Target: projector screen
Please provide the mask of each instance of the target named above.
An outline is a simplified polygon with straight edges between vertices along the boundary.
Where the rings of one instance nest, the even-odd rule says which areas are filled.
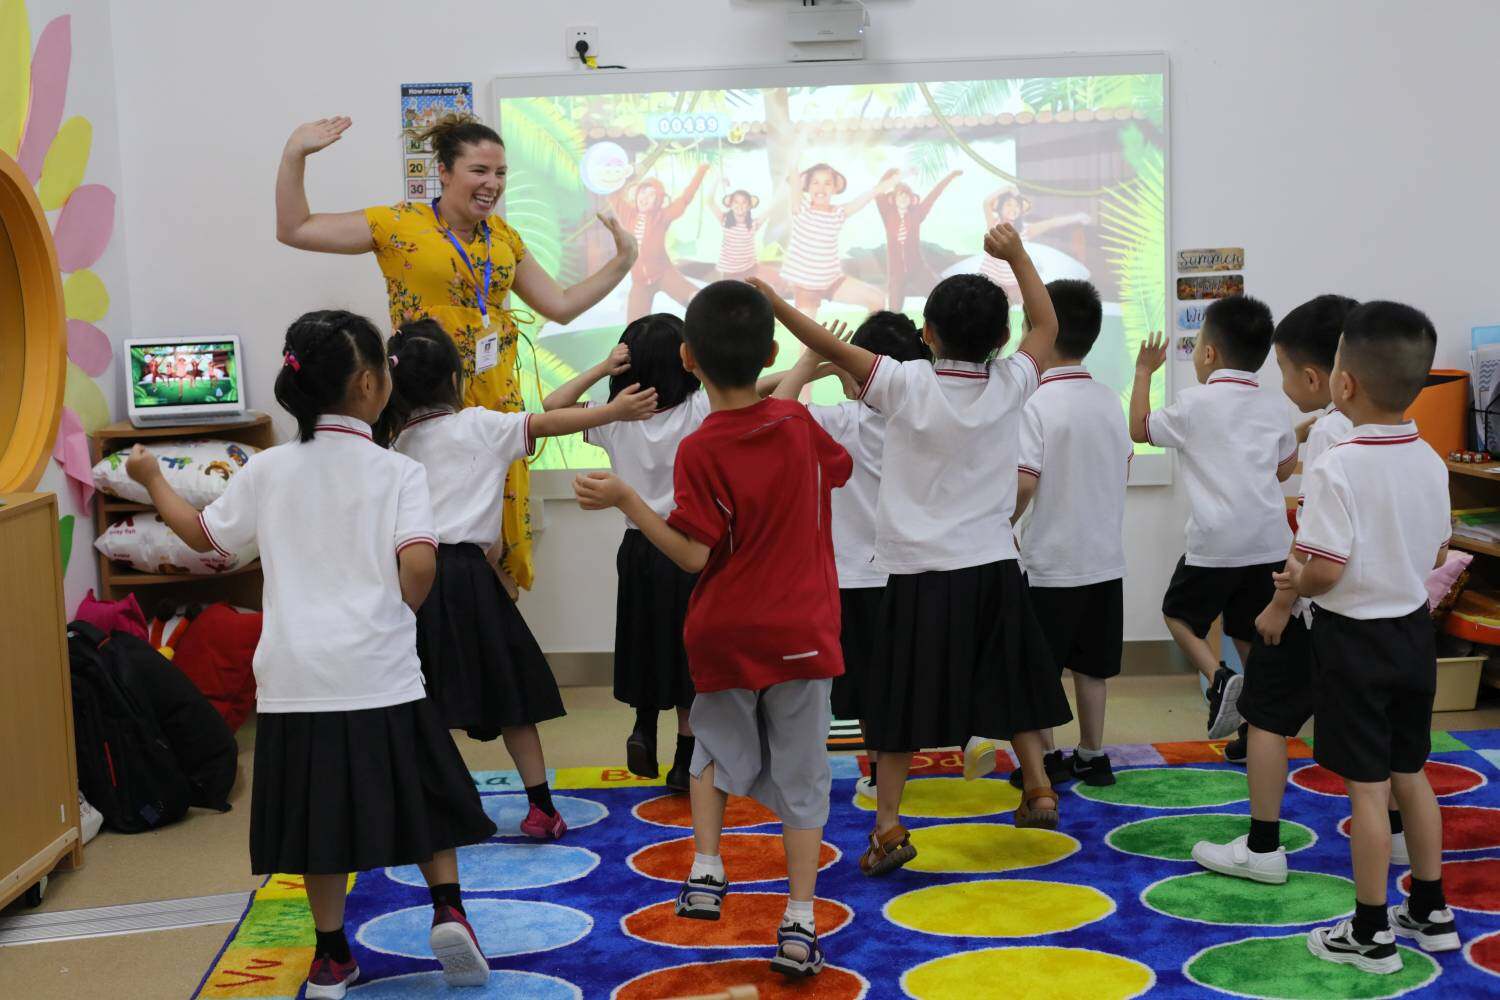
[[[1008,267],[982,254],[982,234],[998,220],[1016,224],[1044,280],[1085,277],[1097,286],[1104,302],[1104,327],[1086,364],[1128,404],[1134,355],[1141,338],[1167,324],[1167,72],[1165,56],[1156,54],[965,62],[824,64],[660,72],[594,73],[495,79],[488,114],[506,141],[509,173],[503,213],[540,264],[565,284],[580,279],[612,257],[614,244],[593,213],[613,210],[642,243],[641,259],[629,277],[599,304],[565,326],[533,318],[516,303],[523,331],[521,366],[527,404],[606,356],[629,320],[657,310],[681,314],[694,289],[721,277],[756,273],[822,321],[843,320],[852,327],[877,307],[905,311],[920,325],[926,296],[937,280],[958,273],[983,273],[1006,289],[1012,304],[1013,334],[1002,353],[1012,352],[1020,336],[1021,302]],[[605,454],[576,437],[547,441],[534,469],[605,468]],[[1168,456],[1139,445],[1132,483],[1169,482]],[[812,387],[815,402],[842,400],[840,383],[830,377]],[[780,328],[778,369],[794,362],[800,347]],[[1166,397],[1165,368],[1152,388],[1156,406]],[[586,398],[603,400],[608,388],[602,381]]]

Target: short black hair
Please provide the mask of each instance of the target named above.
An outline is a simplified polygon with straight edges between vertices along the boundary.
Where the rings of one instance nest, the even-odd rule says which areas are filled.
[[[669,313],[654,313],[637,319],[627,325],[618,341],[630,349],[630,367],[620,374],[611,376],[608,387],[610,400],[634,383],[644,389],[656,389],[658,396],[657,408],[664,410],[677,406],[701,387],[698,378],[683,367],[680,348],[684,341],[682,319]]]
[[[1262,366],[1270,350],[1274,329],[1272,313],[1268,306],[1259,300],[1245,295],[1236,295],[1214,301],[1205,310],[1201,334],[1222,356],[1228,367],[1238,370],[1254,372]]]
[[[386,357],[379,331],[368,318],[345,310],[320,310],[304,314],[291,324],[286,334],[283,347],[283,365],[275,381],[274,394],[278,402],[297,421],[299,441],[306,442],[313,439],[318,416],[339,406],[346,397],[351,379],[366,368],[382,374],[386,365]]]
[[[984,362],[1005,344],[1009,335],[1009,303],[1005,291],[987,278],[977,274],[957,274],[944,279],[933,288],[924,307],[924,319],[933,329],[941,343],[945,356],[953,360],[972,362]]]
[[[1272,341],[1296,364],[1318,367],[1327,372],[1332,370],[1340,337],[1347,315],[1360,304],[1352,298],[1335,294],[1324,294],[1307,301],[1288,312],[1276,326]]]
[[[439,323],[429,317],[404,323],[387,343],[387,353],[391,360],[393,385],[390,399],[375,428],[377,442],[387,446],[395,439],[413,412],[421,408],[437,407],[460,408],[463,402],[458,382],[462,379],[462,362],[457,346]]]
[[[739,388],[753,385],[772,350],[775,322],[770,302],[750,284],[734,280],[721,280],[701,288],[688,305],[684,321],[683,336],[704,376],[716,385],[725,388]]]
[[[1434,358],[1437,342],[1435,328],[1426,314],[1410,306],[1390,301],[1371,301],[1352,310],[1345,319],[1340,355],[1342,367],[1350,372],[1375,404],[1390,412],[1404,412],[1424,387]]]
[[[1102,303],[1098,291],[1090,281],[1079,279],[1058,279],[1046,285],[1058,322],[1058,331],[1055,344],[1055,355],[1065,359],[1082,359],[1089,353],[1097,339],[1102,325]]]
[[[902,313],[886,310],[880,310],[870,314],[854,333],[850,342],[873,353],[889,357],[898,362],[917,360],[931,360],[931,351],[921,337],[920,331],[910,317]]]

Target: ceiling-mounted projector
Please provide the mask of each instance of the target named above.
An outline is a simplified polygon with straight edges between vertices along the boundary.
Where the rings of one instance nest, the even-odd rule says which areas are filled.
[[[829,61],[862,59],[864,55],[864,36],[868,21],[868,13],[863,3],[836,0],[791,8],[787,15],[788,58],[793,61]]]

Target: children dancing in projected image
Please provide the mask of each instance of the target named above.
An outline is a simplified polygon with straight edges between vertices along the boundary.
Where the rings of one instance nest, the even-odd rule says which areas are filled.
[[[787,177],[792,217],[781,277],[792,289],[797,310],[814,316],[824,299],[855,306],[870,311],[878,310],[885,300],[881,290],[845,273],[840,255],[840,236],[847,220],[869,204],[877,196],[891,193],[896,187],[900,172],[894,168],[886,171],[874,187],[843,203],[835,204],[833,198],[847,190],[847,177],[825,162],[821,162]]]
[[[706,163],[700,164],[682,193],[668,202],[665,186],[657,178],[651,177],[625,189],[615,200],[615,211],[625,229],[633,234],[641,251],[630,271],[631,286],[627,302],[627,323],[649,313],[658,291],[664,292],[685,307],[697,290],[696,286],[683,276],[669,256],[666,247],[666,234],[670,226],[682,216],[698,191],[710,167]]]
[[[939,196],[963,171],[955,170],[944,176],[931,190],[925,198],[920,197],[903,181],[888,192],[877,196],[876,203],[885,226],[887,247],[887,285],[888,309],[900,312],[909,291],[925,296],[940,279],[925,259],[921,245],[921,225]]]
[[[987,197],[983,204],[986,228],[1002,224],[1012,225],[1027,242],[1027,248],[1036,263],[1038,270],[1046,280],[1071,279],[1088,279],[1089,269],[1071,256],[1048,245],[1035,242],[1045,234],[1069,226],[1090,224],[1093,218],[1086,212],[1071,213],[1035,221],[1028,218],[1032,208],[1031,200],[1023,196],[1013,184],[1006,184]],[[1008,290],[1020,290],[1015,276],[1006,262],[987,255],[981,255],[979,273]]]

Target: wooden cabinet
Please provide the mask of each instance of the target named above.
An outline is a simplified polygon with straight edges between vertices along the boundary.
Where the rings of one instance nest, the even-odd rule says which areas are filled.
[[[242,607],[261,609],[262,577],[258,560],[231,572],[220,575],[172,575],[144,573],[113,561],[96,552],[99,568],[99,598],[118,601],[133,592],[148,618],[161,598],[169,598],[176,604],[225,602]],[[237,441],[263,450],[276,444],[272,422],[267,414],[252,412],[240,422],[171,427],[138,428],[126,421],[109,424],[90,436],[91,460],[97,464],[104,456],[128,448],[138,442],[150,447],[156,442],[198,439],[215,439]],[[153,507],[100,494],[95,498],[95,537],[102,535],[110,525],[130,515],[151,512]]]
[[[68,661],[57,502],[53,494],[0,494],[0,549],[6,560],[0,575],[0,758],[0,877],[0,907],[22,894],[61,862],[72,868],[82,864],[70,673]]]

